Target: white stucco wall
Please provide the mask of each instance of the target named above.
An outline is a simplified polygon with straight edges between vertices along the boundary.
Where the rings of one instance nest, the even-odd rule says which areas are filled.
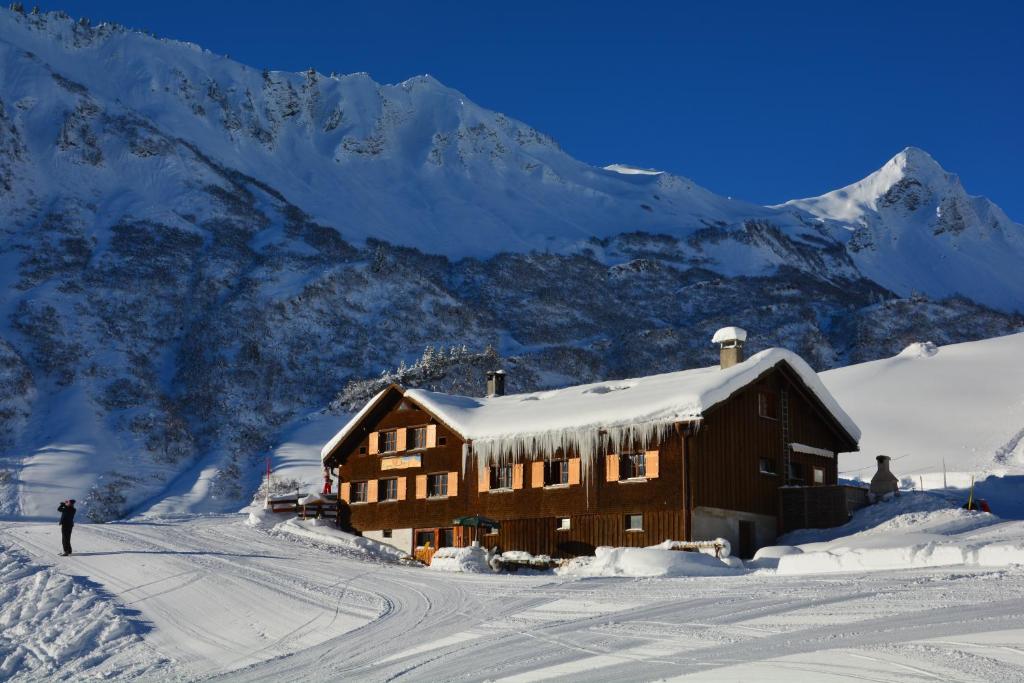
[[[693,511],[692,524],[693,540],[712,540],[718,537],[727,539],[732,545],[733,556],[740,552],[739,543],[739,521],[744,520],[754,522],[754,549],[774,543],[777,533],[777,522],[776,517],[732,510],[707,507],[698,507]]]
[[[411,555],[413,552],[413,529],[407,528],[405,529],[391,529],[392,534],[391,538],[384,538],[383,530],[367,531],[362,532],[364,537],[383,543],[390,545],[402,551]]]

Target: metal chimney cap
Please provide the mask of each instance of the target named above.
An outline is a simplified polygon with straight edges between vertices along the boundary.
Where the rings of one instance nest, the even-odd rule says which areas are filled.
[[[747,331],[743,328],[732,326],[721,328],[714,333],[712,340],[712,344],[725,344],[731,342],[737,342],[742,343],[746,341],[747,335]]]

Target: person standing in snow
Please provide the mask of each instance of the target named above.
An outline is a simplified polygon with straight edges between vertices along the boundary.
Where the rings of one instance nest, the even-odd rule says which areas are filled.
[[[71,499],[61,503],[58,507],[61,517],[59,523],[61,530],[63,550],[60,556],[69,556],[73,553],[70,540],[73,527],[76,510],[74,506],[75,500]]]
[[[324,483],[322,493],[325,495],[330,495],[332,488],[332,480],[330,471],[327,467],[324,470]]]

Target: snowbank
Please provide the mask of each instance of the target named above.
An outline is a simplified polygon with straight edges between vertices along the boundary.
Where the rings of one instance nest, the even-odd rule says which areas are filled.
[[[595,551],[595,556],[575,558],[555,572],[560,575],[586,577],[673,577],[737,575],[737,570],[728,563],[704,553],[676,551],[657,548],[624,548],[598,547]]]
[[[433,570],[454,572],[477,573],[488,573],[493,571],[487,551],[480,547],[470,546],[462,548],[452,548],[446,547],[438,548],[434,554],[429,568]]]
[[[324,546],[343,549],[349,554],[362,559],[395,563],[407,563],[412,561],[408,554],[396,548],[364,537],[354,535],[337,529],[325,520],[291,518],[275,524],[270,529],[271,533],[292,536]],[[250,512],[249,523],[255,526],[268,526],[274,515],[260,511]]]
[[[121,675],[134,677],[146,672],[147,666],[137,664],[130,667],[120,659],[130,659],[129,651],[143,648],[140,637],[147,629],[143,623],[130,617],[105,594],[83,579],[65,576],[54,569],[33,564],[21,553],[0,546],[0,680],[16,679],[39,680],[98,678]]]
[[[1024,565],[1024,540],[1016,543],[996,543],[978,546],[968,542],[931,543],[903,546],[867,548],[841,548],[784,556],[779,559],[777,573],[789,575],[803,574],[923,568],[962,565],[997,567]]]
[[[1024,563],[1024,523],[1003,521],[992,514],[968,511],[955,506],[959,501],[937,493],[916,493],[910,492],[889,501],[881,502],[858,511],[847,525],[833,529],[801,530],[784,536],[780,540],[800,547],[798,553],[783,551],[781,547],[762,549],[765,558],[778,556],[778,574],[803,574],[924,568],[959,565],[997,567]],[[758,566],[769,566],[763,562],[758,562]]]

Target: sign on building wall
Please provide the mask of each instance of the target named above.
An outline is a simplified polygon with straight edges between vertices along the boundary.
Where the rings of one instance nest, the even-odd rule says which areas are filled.
[[[381,458],[380,470],[389,470],[421,467],[421,455],[409,455],[405,456],[392,456]]]

